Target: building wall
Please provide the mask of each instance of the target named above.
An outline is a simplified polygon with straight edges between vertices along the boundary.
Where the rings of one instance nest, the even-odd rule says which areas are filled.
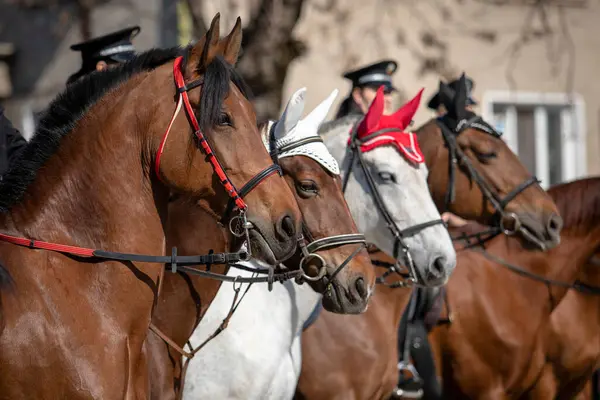
[[[454,78],[464,71],[476,81],[474,96],[481,101],[491,91],[519,91],[553,93],[563,93],[572,90],[581,96],[585,105],[585,126],[577,128],[586,130],[587,174],[600,174],[600,167],[598,127],[600,82],[596,77],[596,69],[600,62],[600,3],[593,1],[567,1],[563,9],[568,35],[564,33],[556,5],[547,8],[550,29],[553,33],[545,36],[533,34],[533,38],[521,48],[517,58],[511,58],[511,52],[524,27],[540,30],[543,26],[537,14],[530,23],[526,23],[531,7],[523,5],[524,1],[512,1],[513,5],[496,6],[473,0],[405,1],[358,1],[345,3],[342,13],[336,16],[318,5],[326,2],[317,0],[309,2],[303,13],[301,22],[297,27],[296,35],[308,44],[308,53],[291,67],[286,84],[286,97],[299,87],[307,85],[307,110],[315,106],[336,87],[342,91],[335,108],[350,89],[350,83],[340,77],[344,70],[382,59],[391,58],[399,61],[399,69],[393,78],[395,84],[404,94],[404,98],[411,97],[422,87],[426,87],[423,104],[416,117],[416,127],[433,115],[425,106],[428,98],[436,91],[440,73]],[[422,73],[423,68],[442,58],[449,63],[437,67],[438,71]],[[435,36],[434,44],[427,46],[423,38],[433,32]],[[494,41],[479,38],[494,36]],[[574,57],[569,52],[571,41]],[[574,81],[569,85],[569,75]]]
[[[63,88],[68,77],[82,66],[80,53],[69,50],[71,45],[82,41],[76,13],[73,7],[57,6],[49,10],[26,10],[2,3],[0,15],[0,41],[13,42],[17,51],[11,73],[13,85],[13,95],[2,102],[6,109],[6,114],[27,138],[33,133],[34,124],[33,119],[34,114],[42,111]],[[161,43],[173,45],[178,35],[171,35],[163,26],[176,27],[174,16],[172,8],[164,5],[162,0],[132,0],[126,3],[116,1],[97,7],[91,15],[92,37],[98,36],[133,25],[139,25],[142,31],[134,40],[134,44],[138,50],[145,50],[156,46]]]
[[[416,127],[433,115],[425,106],[428,97],[435,92],[440,77],[454,78],[464,71],[476,81],[474,96],[482,102],[493,91],[556,93],[574,92],[584,103],[584,123],[576,129],[585,133],[585,174],[600,174],[600,158],[596,156],[600,146],[598,134],[600,103],[596,96],[600,87],[595,71],[600,59],[600,3],[589,0],[555,0],[546,8],[547,25],[542,24],[539,13],[528,21],[531,1],[519,0],[506,1],[512,5],[492,5],[480,0],[371,0],[308,0],[294,34],[307,44],[308,52],[292,64],[285,85],[285,98],[301,86],[307,86],[307,111],[314,107],[336,87],[342,91],[329,117],[350,89],[350,83],[341,78],[342,71],[390,57],[400,63],[393,82],[400,90],[399,103],[426,87],[423,104],[416,117]],[[58,6],[49,11],[24,11],[3,3],[0,15],[0,41],[15,43],[18,52],[13,72],[13,97],[3,102],[9,116],[26,134],[33,128],[31,113],[41,111],[63,87],[67,77],[79,68],[79,55],[68,48],[81,39],[73,9]],[[170,45],[177,39],[175,10],[170,0],[132,0],[125,6],[118,0],[100,7],[92,16],[92,34],[96,36],[134,24],[141,24],[142,32],[133,42],[140,51],[156,45]],[[229,29],[238,13],[247,20],[252,2],[205,0],[205,16],[208,21],[217,10],[222,12],[222,31]],[[530,38],[513,58],[517,38],[528,29],[532,31]],[[564,24],[559,15],[557,3],[563,3]]]

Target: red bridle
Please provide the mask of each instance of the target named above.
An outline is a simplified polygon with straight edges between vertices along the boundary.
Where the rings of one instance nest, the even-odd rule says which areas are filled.
[[[182,57],[178,57],[174,63],[174,78],[178,93],[177,106],[164,135],[155,158],[155,172],[158,178],[161,179],[159,166],[168,135],[176,118],[180,111],[183,103],[190,122],[203,151],[208,158],[214,170],[230,197],[226,212],[223,218],[227,218],[235,207],[241,212],[239,218],[243,223],[241,227],[242,231],[237,232],[237,236],[248,235],[248,230],[251,224],[248,225],[244,215],[248,207],[243,198],[247,194],[261,182],[276,172],[282,175],[281,167],[274,163],[256,175],[238,191],[228,177],[199,127],[198,122],[191,106],[187,92],[203,84],[201,79],[186,85],[181,71]],[[0,233],[0,240],[33,249],[40,249],[78,256],[112,260],[166,263],[170,262],[174,273],[178,262],[190,265],[207,264],[226,264],[248,259],[250,251],[243,253],[227,253],[211,254],[204,256],[177,256],[175,247],[171,256],[150,256],[134,254],[111,252],[95,249],[59,244],[31,239]],[[235,233],[230,221],[230,230]]]
[[[280,168],[277,164],[273,164],[266,168],[256,175],[245,185],[238,191],[231,181],[228,177],[201,130],[188,97],[188,91],[202,85],[204,80],[199,79],[186,85],[184,79],[181,68],[183,57],[179,57],[174,61],[173,71],[174,79],[178,94],[177,106],[161,142],[155,160],[155,172],[160,180],[161,175],[159,166],[165,145],[172,126],[181,109],[182,103],[185,107],[186,113],[204,154],[208,157],[212,167],[230,197],[230,201],[224,216],[226,219],[235,206],[241,212],[245,212],[248,207],[243,198],[262,181],[276,172],[281,176],[282,172]]]

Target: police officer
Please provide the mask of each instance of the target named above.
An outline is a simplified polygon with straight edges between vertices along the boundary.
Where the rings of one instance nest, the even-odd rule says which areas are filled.
[[[78,79],[96,70],[100,71],[115,65],[131,60],[135,55],[135,50],[131,41],[140,31],[139,26],[134,26],[80,43],[71,46],[72,50],[81,52],[82,60],[82,66],[80,70],[69,77],[67,84],[73,83]],[[4,115],[4,110],[0,105],[0,178],[28,143],[20,133]]]
[[[435,111],[438,117],[443,116],[446,112],[444,105],[440,102],[439,93],[440,92],[436,92],[429,101],[427,107]],[[474,87],[474,81],[470,78],[466,76],[465,82],[467,89],[467,100],[466,109],[473,112],[473,107],[479,104],[472,98],[472,91]],[[447,85],[456,93],[458,86],[460,82],[460,79],[455,79]]]
[[[4,108],[0,105],[0,181],[2,176],[6,171],[11,163],[15,160],[27,144],[27,142],[16,128],[12,124],[4,114]]]
[[[128,28],[73,45],[70,48],[75,51],[80,51],[82,59],[82,67],[78,72],[70,76],[67,81],[67,85],[94,71],[100,71],[130,60],[135,57],[135,49],[132,43],[132,39],[139,34],[140,30],[139,26],[133,26]]]
[[[397,63],[392,60],[384,60],[355,70],[344,73],[343,77],[352,81],[352,89],[350,93],[342,103],[336,115],[336,119],[352,114],[365,114],[374,98],[380,86],[384,86],[385,100],[385,107],[384,114],[391,114],[393,111],[393,102],[392,93],[397,90],[392,83],[392,76],[397,68]]]

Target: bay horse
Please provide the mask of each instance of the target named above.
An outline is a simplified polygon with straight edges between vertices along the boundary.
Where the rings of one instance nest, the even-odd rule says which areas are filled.
[[[302,372],[299,380],[296,398],[317,399],[354,398],[359,399],[388,398],[394,393],[399,380],[398,359],[398,336],[399,326],[412,292],[399,276],[390,275],[387,271],[379,276],[380,282],[367,310],[364,314],[350,318],[325,312],[302,334]],[[431,193],[446,193],[448,182],[453,181],[455,195],[450,205],[440,208],[453,210],[461,216],[485,223],[499,223],[489,219],[493,211],[481,205],[486,202],[492,203],[499,196],[483,178],[478,181],[471,174],[494,177],[494,182],[514,182],[514,188],[502,187],[505,193],[513,192],[525,182],[531,180],[529,174],[516,156],[501,139],[501,135],[483,120],[470,124],[459,134],[469,137],[475,148],[484,147],[494,149],[489,163],[478,161],[476,152],[466,151],[462,153],[461,165],[471,167],[457,168],[454,178],[428,180]],[[544,210],[542,214],[557,215],[558,211],[551,198],[537,185],[529,185],[522,191],[529,196],[516,196],[506,205],[506,209],[515,214],[525,214],[536,205]],[[438,173],[445,169],[448,174],[447,163],[448,156],[443,157],[442,153],[448,149],[441,138],[442,133],[438,131],[441,141],[428,140],[421,146],[421,135],[419,140],[428,168]],[[452,117],[467,116],[464,112],[464,88],[454,97],[444,95],[441,99]],[[370,251],[373,264],[383,272],[386,268],[395,267],[395,260],[373,246]],[[386,283],[382,278],[387,275]]]
[[[543,371],[527,397],[534,399],[571,399],[578,395],[582,398],[591,398],[591,387],[586,385],[595,370],[600,369],[600,311],[600,273],[599,262],[600,250],[597,251],[581,270],[575,287],[567,292],[564,298],[550,315],[550,325],[545,339],[546,361]],[[600,206],[600,197],[592,195],[600,189],[600,178],[579,179],[575,184],[572,197],[568,198],[563,195],[563,185],[551,187],[548,191],[555,199],[564,214],[577,214],[584,215],[579,208],[570,202],[574,202],[582,208],[599,210]]]
[[[464,73],[462,73],[456,94],[446,83],[440,82],[439,90],[441,101],[450,107],[443,117],[430,120],[415,131],[424,154],[429,172],[428,181],[431,193],[435,203],[441,212],[449,211],[466,219],[477,221],[490,226],[495,226],[510,235],[517,234],[535,247],[545,250],[553,247],[559,243],[562,221],[552,202],[540,186],[536,177],[530,175],[514,153],[500,139],[502,135],[479,116],[465,108],[467,93]]]
[[[291,345],[290,341],[301,329],[302,321],[297,328],[285,312],[286,306],[281,294],[296,289],[291,281],[284,286],[276,285],[270,289],[264,284],[225,285],[219,288],[217,304],[211,303],[217,286],[213,284],[209,296],[201,289],[210,282],[181,272],[177,275],[166,274],[159,303],[154,315],[154,323],[181,348],[189,341],[200,355],[191,366],[184,386],[183,381],[186,370],[178,353],[155,338],[149,338],[153,358],[162,362],[157,375],[163,378],[153,380],[168,383],[153,390],[153,396],[160,399],[169,398],[169,386],[176,394],[184,387],[194,398],[203,397],[216,398],[229,397],[242,390],[246,399],[252,390],[259,392],[256,397],[260,398],[269,391],[265,384],[277,379],[277,363],[282,361]],[[358,313],[365,309],[374,285],[374,272],[365,248],[364,237],[358,233],[341,191],[338,165],[329,153],[316,132],[336,97],[337,90],[304,119],[300,119],[304,106],[305,89],[300,89],[291,98],[281,118],[260,125],[263,142],[283,171],[283,175],[296,197],[302,216],[303,233],[308,241],[308,255],[303,247],[284,264],[289,270],[306,269],[304,277],[317,291],[324,292],[323,306],[330,311],[342,313]],[[180,199],[172,203],[169,242],[176,244],[181,255],[209,251],[205,243],[210,243],[212,250],[221,251],[228,244],[225,235],[218,235],[205,242],[203,237],[181,229],[178,219],[187,219],[193,214],[195,225],[215,224],[216,219],[204,211],[202,205]],[[254,365],[250,349],[243,346],[245,337],[255,342],[258,334],[263,340],[270,337],[266,344],[273,352],[262,356],[260,360],[270,363]],[[232,277],[251,277],[259,265],[252,263],[250,271],[231,268],[228,275]],[[254,379],[254,387],[246,387],[244,377],[251,372]],[[208,306],[213,319],[204,323],[204,314]],[[189,337],[201,320],[204,328]],[[224,318],[228,320],[226,329],[219,328]],[[262,368],[260,378],[256,380],[257,368]],[[321,277],[320,270],[323,266],[326,270]],[[232,316],[232,306],[236,311]]]
[[[546,361],[546,336],[551,313],[555,310],[600,244],[600,179],[571,182],[554,187],[552,191],[564,221],[560,245],[544,253],[523,251],[522,245],[510,238],[498,237],[487,242],[485,251],[466,250],[459,252],[460,267],[448,283],[448,302],[453,314],[452,323],[434,328],[430,336],[443,382],[444,398],[502,399],[526,397],[540,375]]]
[[[262,144],[251,103],[246,99],[228,65],[235,61],[240,48],[239,34],[220,41],[214,35],[215,19],[210,32],[195,45],[184,49],[150,50],[127,63],[102,72],[93,73],[70,86],[51,103],[34,137],[0,184],[0,255],[2,275],[0,341],[0,397],[5,399],[34,398],[148,398],[147,359],[143,349],[166,260],[181,261],[177,255],[165,256],[165,228],[168,218],[167,207],[169,191],[191,193],[203,198],[214,214],[243,219],[245,230],[252,226],[251,246],[256,256],[279,261],[294,253],[301,220],[296,200]],[[247,183],[261,183],[248,192]]]

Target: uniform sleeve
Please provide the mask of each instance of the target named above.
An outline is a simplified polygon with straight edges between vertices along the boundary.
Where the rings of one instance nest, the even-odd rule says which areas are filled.
[[[0,137],[4,137],[6,141],[6,145],[7,157],[9,165],[19,156],[20,152],[24,149],[27,144],[27,142],[16,128],[12,124],[4,114],[4,110],[0,107]]]

